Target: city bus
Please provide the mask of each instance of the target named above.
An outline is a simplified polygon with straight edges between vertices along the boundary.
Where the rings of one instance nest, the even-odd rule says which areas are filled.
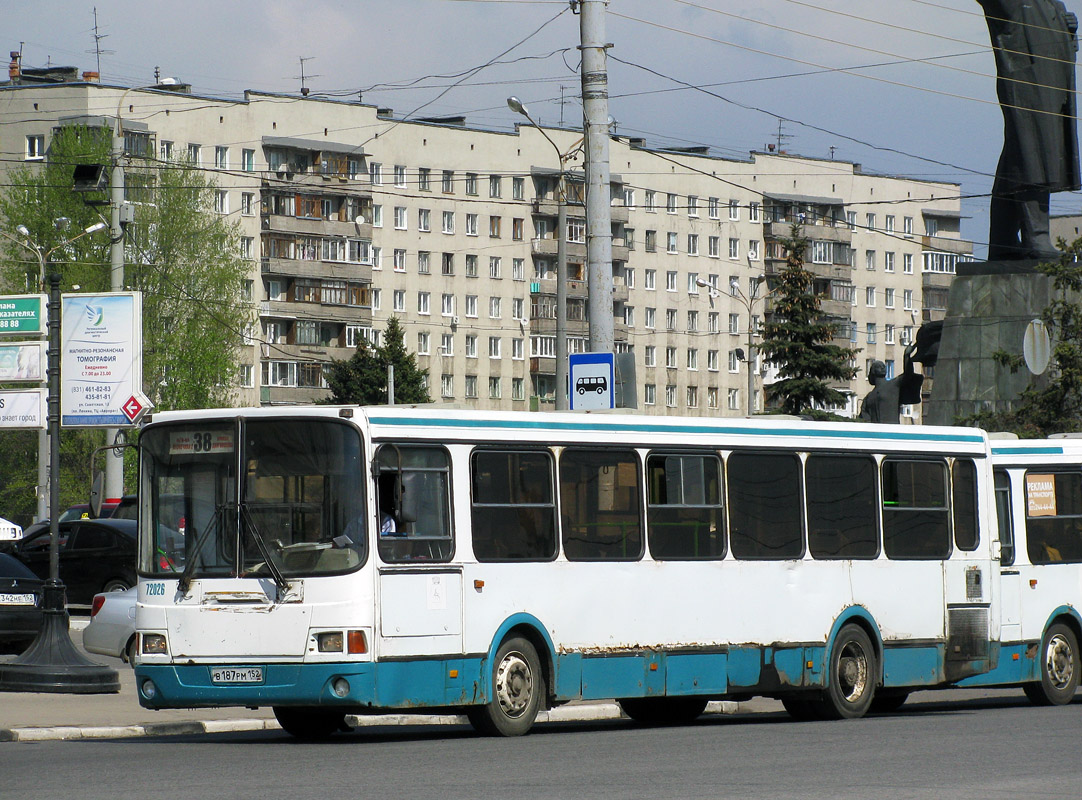
[[[485,735],[527,733],[540,710],[575,700],[616,699],[629,717],[644,723],[677,723],[696,719],[710,699],[778,698],[796,718],[852,718],[901,703],[912,689],[951,685],[992,670],[999,650],[998,581],[1002,580],[989,440],[977,429],[811,422],[794,419],[682,419],[613,414],[482,412],[442,408],[318,406],[158,413],[141,431],[136,680],[145,708],[270,707],[285,730],[298,737],[324,737],[343,727],[345,714],[456,709]]]
[[[1073,700],[1080,680],[1079,643],[1082,639],[1082,437],[1066,435],[1044,440],[1017,440],[1012,435],[992,434],[992,465],[1001,555],[999,564],[1000,654],[994,669],[960,682],[967,686],[1020,686],[1032,702],[1041,705],[1063,705]]]

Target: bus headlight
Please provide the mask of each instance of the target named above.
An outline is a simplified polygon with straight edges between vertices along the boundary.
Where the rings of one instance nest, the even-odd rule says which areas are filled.
[[[140,651],[144,654],[167,654],[168,650],[165,634],[143,633],[141,637],[142,646]]]
[[[156,695],[156,688],[154,684],[151,680],[148,679],[143,681],[141,688],[142,693],[145,698],[152,701]]]
[[[347,697],[350,691],[350,684],[345,678],[339,677],[332,682],[332,690],[337,697],[342,698]]]
[[[339,631],[323,632],[316,635],[318,652],[342,652],[344,640],[343,632]]]

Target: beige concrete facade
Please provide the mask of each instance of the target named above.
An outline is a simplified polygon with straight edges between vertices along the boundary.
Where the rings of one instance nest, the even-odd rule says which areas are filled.
[[[552,409],[555,381],[556,149],[532,126],[506,132],[469,128],[462,119],[401,121],[388,111],[357,103],[251,93],[241,101],[87,83],[1,86],[0,162],[7,169],[46,156],[54,127],[77,120],[111,126],[119,112],[127,131],[150,138],[151,155],[190,158],[212,173],[221,190],[218,210],[239,221],[252,266],[251,303],[259,321],[237,388],[238,403],[297,404],[325,396],[320,369],[332,358],[347,358],[360,335],[375,339],[391,315],[398,317],[420,366],[428,371],[432,399],[488,409]],[[635,354],[639,409],[648,414],[703,416],[743,415],[747,407],[747,372],[735,351],[747,348],[748,326],[772,311],[770,296],[746,300],[751,285],[783,264],[777,242],[795,222],[809,241],[807,263],[815,273],[825,312],[844,326],[839,339],[859,349],[860,376],[844,388],[857,400],[868,391],[863,368],[871,358],[902,366],[902,350],[922,321],[933,317],[959,257],[969,257],[972,245],[959,239],[959,185],[865,174],[853,163],[756,152],[745,159],[721,159],[700,151],[653,150],[641,141],[615,136],[610,143],[615,335],[617,349]],[[568,330],[571,352],[587,349],[584,213],[581,201],[581,131],[545,129],[559,149],[572,155],[568,237]],[[755,376],[755,408],[762,408],[762,375]]]

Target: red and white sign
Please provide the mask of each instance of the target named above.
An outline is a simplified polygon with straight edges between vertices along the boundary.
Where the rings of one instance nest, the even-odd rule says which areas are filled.
[[[140,392],[131,396],[121,407],[122,412],[132,425],[136,424],[143,415],[149,410],[150,406],[149,399]]]

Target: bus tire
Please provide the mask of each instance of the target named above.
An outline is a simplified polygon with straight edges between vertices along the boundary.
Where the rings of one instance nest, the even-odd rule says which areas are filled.
[[[1039,682],[1025,684],[1023,688],[1030,701],[1036,705],[1063,705],[1071,702],[1076,692],[1079,682],[1079,657],[1077,637],[1071,629],[1059,622],[1049,627],[1041,642],[1041,678]]]
[[[484,705],[472,706],[467,709],[467,716],[471,724],[479,733],[489,736],[518,736],[526,734],[532,727],[546,694],[544,678],[536,650],[532,644],[524,638],[514,637],[503,642],[496,652],[491,679],[492,693],[490,701]]]
[[[867,633],[858,625],[846,625],[839,631],[833,646],[828,664],[827,686],[816,706],[821,717],[825,719],[846,719],[859,718],[867,712],[874,698],[876,678],[878,674],[876,655],[871,641]]]
[[[314,740],[327,738],[337,731],[343,728],[345,720],[344,712],[327,709],[300,707],[273,707],[276,719],[284,730],[295,738],[307,740]]]
[[[628,698],[618,700],[618,703],[625,714],[639,724],[664,726],[689,724],[698,718],[705,710],[707,703],[706,698],[682,697],[662,697]]]

